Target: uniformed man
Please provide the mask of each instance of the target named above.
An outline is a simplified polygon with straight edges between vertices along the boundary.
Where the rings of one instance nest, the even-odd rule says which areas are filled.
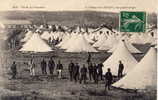
[[[52,56],[48,62],[48,66],[50,74],[51,75],[53,75],[54,70],[55,66],[55,63]]]
[[[93,66],[91,62],[90,64],[88,64],[89,77],[90,82],[91,81],[93,77]]]
[[[110,90],[110,87],[112,83],[113,79],[112,72],[111,74],[111,70],[112,69],[108,68],[106,74],[105,75],[105,79],[106,83],[105,86],[105,90],[108,90],[106,89]]]
[[[46,61],[43,59],[41,63],[41,68],[42,74],[47,74],[47,73],[46,69],[47,65]]]
[[[103,69],[102,71],[103,64],[102,63],[98,64],[97,68],[98,66],[98,78],[99,80],[99,76],[102,81],[103,79],[102,77],[103,73]]]
[[[35,75],[35,68],[36,66],[33,59],[31,59],[30,64],[30,75],[34,77]]]
[[[68,67],[70,77],[70,81],[74,80],[73,79],[74,67],[75,66],[73,62],[71,60],[70,63]]]
[[[62,78],[62,74],[63,66],[60,61],[59,59],[57,66],[57,68],[58,78],[62,79],[60,78]]]
[[[121,61],[119,61],[119,65],[118,72],[118,78],[121,78],[123,75],[124,66]]]
[[[90,64],[91,60],[91,54],[92,53],[88,52],[88,57],[87,61],[88,65]]]
[[[78,63],[76,63],[74,69],[74,79],[76,83],[79,79],[80,73],[79,74],[80,65],[79,67]]]
[[[81,84],[83,80],[85,85],[86,82],[87,76],[87,69],[83,63],[83,66],[80,71],[81,75],[80,82]]]
[[[93,78],[95,83],[98,83],[98,69],[96,64],[94,62],[93,67]]]
[[[17,70],[17,66],[15,62],[15,60],[11,66],[12,75],[12,79],[15,79],[16,78]]]

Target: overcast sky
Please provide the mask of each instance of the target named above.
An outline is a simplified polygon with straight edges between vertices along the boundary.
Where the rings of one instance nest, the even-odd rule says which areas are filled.
[[[158,4],[157,0],[2,0],[0,4],[0,11],[9,10],[35,10],[52,11],[63,11],[63,10],[67,11],[78,10],[76,11],[85,10],[90,10],[103,11],[118,12],[122,10],[123,11],[140,11],[155,12],[156,10],[156,6],[158,6]],[[33,8],[24,8],[28,6]],[[117,8],[119,7],[127,7],[125,8]],[[17,8],[12,8],[14,7],[19,7]]]

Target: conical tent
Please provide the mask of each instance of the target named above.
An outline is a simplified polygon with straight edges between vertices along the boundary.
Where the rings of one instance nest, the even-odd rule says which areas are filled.
[[[106,32],[104,33],[110,32],[112,31],[107,28],[105,26],[104,28],[102,28],[98,31]]]
[[[82,27],[78,26],[77,26],[75,30],[73,30],[73,32],[77,32],[77,33],[81,32],[85,32],[85,31]]]
[[[85,39],[89,42],[87,43],[94,43],[94,42],[91,38],[90,40],[90,36],[86,33],[84,35]]]
[[[25,37],[20,41],[22,42],[26,42],[27,41],[32,37],[33,33],[32,31],[28,30],[28,31],[25,35]]]
[[[72,44],[67,48],[66,52],[97,52],[97,50],[90,45],[84,37],[83,35],[78,35],[76,39],[70,43],[73,43],[73,46]]]
[[[155,48],[151,47],[147,54],[144,57],[134,68],[134,69],[127,74],[127,75],[117,82],[112,85],[115,87],[117,87],[127,89],[154,89],[156,90],[157,81],[156,83],[157,77],[157,59],[156,52]]]
[[[149,34],[147,40],[146,38],[146,43],[150,43],[151,44],[155,42],[156,42],[156,38],[155,38],[150,35]]]
[[[48,45],[43,41],[39,35],[40,34],[34,33],[31,38],[27,41],[19,51],[24,51],[37,52],[46,52],[53,51],[50,49],[52,48],[48,46],[50,45]]]
[[[139,37],[144,45],[146,43],[148,42],[149,35],[146,33],[141,33],[139,36]]]
[[[141,39],[139,34],[137,33],[132,33],[134,34],[130,37],[129,41],[133,44],[144,44],[144,41],[141,40],[143,39]]]
[[[71,46],[74,40],[75,41],[77,37],[77,34],[73,34],[72,33],[71,38],[61,45],[60,46],[61,49],[66,49],[70,47],[68,46]],[[73,43],[73,45],[74,45],[74,44]]]
[[[125,74],[129,72],[137,63],[136,59],[133,57],[127,48],[124,42],[121,42],[117,47],[117,48],[113,53],[103,64],[104,65],[103,70],[103,74],[105,74],[107,70],[107,68],[110,68],[113,75],[117,75],[118,73],[119,60],[120,62],[121,60],[124,65],[124,69],[123,74]]]
[[[60,47],[64,45],[71,37],[72,36],[68,34],[64,36],[61,42],[57,45],[56,46],[56,47]]]
[[[63,34],[63,32],[51,32],[50,35],[51,39],[61,39]]]
[[[98,49],[101,50],[107,50],[111,49],[114,45],[118,43],[118,39],[113,35],[109,35],[111,36],[108,36],[107,40],[102,43]]]
[[[98,32],[98,33],[102,32],[105,33],[110,32],[112,31],[105,27],[101,27],[103,28],[98,28],[93,32]]]
[[[89,34],[89,36],[91,40],[96,40],[95,34],[94,33],[90,33],[92,34]]]
[[[92,28],[88,28],[88,32],[91,33],[96,30]]]
[[[124,41],[126,45],[128,50],[132,53],[141,53],[141,51],[140,51],[132,45],[129,41],[125,40]],[[119,44],[120,43],[123,41],[121,39],[118,44],[114,45],[113,48],[108,51],[109,52],[114,52]]]
[[[106,42],[106,38],[107,39],[105,35],[102,35],[102,37],[100,37],[100,39],[92,45],[94,46],[92,47],[100,47],[100,44],[101,46],[104,42],[105,40]]]
[[[48,31],[44,31],[42,35],[41,36],[42,39],[48,40],[51,36],[49,32]]]

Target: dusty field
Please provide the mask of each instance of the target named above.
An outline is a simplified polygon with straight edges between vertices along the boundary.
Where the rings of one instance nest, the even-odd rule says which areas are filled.
[[[69,81],[69,77],[67,68],[70,61],[71,59],[75,62],[78,62],[82,67],[82,64],[86,64],[87,54],[88,53],[65,53],[61,50],[56,50],[50,53],[38,54],[34,54],[37,66],[36,69],[37,77],[32,79],[29,75],[27,63],[26,65],[25,62],[29,61],[31,57],[28,53],[23,54],[19,52],[15,51],[6,51],[5,53],[7,57],[8,58],[4,61],[8,64],[5,64],[2,66],[6,68],[4,76],[7,81],[5,85],[5,88],[13,91],[20,91],[21,94],[17,96],[11,95],[5,95],[0,98],[3,100],[156,100],[156,92],[153,92],[155,91],[145,93],[143,92],[137,92],[129,90],[125,90],[117,89],[113,87],[110,91],[106,92],[104,89],[104,83],[105,82],[101,81],[97,84],[94,84],[94,82],[88,80],[86,84],[81,84]],[[55,61],[61,60],[62,63],[64,67],[63,78],[64,79],[58,79],[56,76],[56,72],[53,79],[48,75],[41,75],[40,62],[43,58],[47,59],[51,56],[53,56]],[[10,65],[13,60],[17,62],[18,70],[18,75],[16,80],[10,80],[10,76],[8,73],[9,69],[8,71]],[[104,62],[111,54],[109,54],[104,52],[100,52],[98,53],[93,53],[92,56],[92,61],[96,63]],[[138,48],[139,49],[145,53],[149,48],[148,44],[147,46],[137,46]],[[139,61],[144,55],[145,54],[134,54],[135,58]]]

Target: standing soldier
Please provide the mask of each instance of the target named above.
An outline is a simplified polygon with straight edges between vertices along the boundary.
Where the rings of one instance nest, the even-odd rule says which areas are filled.
[[[11,66],[12,78],[13,79],[17,78],[16,77],[17,71],[17,66],[15,62],[15,60]]]
[[[84,64],[80,71],[81,74],[80,83],[81,84],[83,80],[85,85],[86,82],[87,76],[87,68],[85,66]]]
[[[68,67],[70,77],[70,81],[74,80],[73,79],[73,74],[74,68],[74,64],[71,60],[70,63]]]
[[[118,78],[121,78],[123,75],[124,66],[121,61],[119,61],[119,65],[118,72]]]
[[[90,64],[91,60],[91,55],[89,51],[88,53],[88,57],[87,61],[88,65]]]
[[[35,76],[35,64],[33,60],[34,59],[31,59],[30,64],[30,74],[31,76]]]
[[[106,89],[110,90],[110,87],[112,83],[113,79],[112,74],[110,68],[108,68],[108,70],[105,75],[106,85],[105,86],[105,90],[108,90]]]
[[[102,80],[103,80],[102,76],[103,72],[102,68],[103,66],[103,64],[102,63],[98,64],[98,80],[100,76],[101,81]]]
[[[55,66],[55,62],[54,61],[52,56],[48,62],[49,71],[52,76],[54,71]]]
[[[93,78],[95,83],[98,83],[98,71],[97,66],[94,62],[93,67]]]
[[[41,63],[41,66],[42,74],[47,74],[47,73],[46,69],[47,65],[46,61],[43,59]]]
[[[90,82],[91,81],[93,76],[93,66],[91,62],[90,64],[88,64],[89,77]]]
[[[60,78],[62,78],[62,74],[63,66],[60,62],[60,60],[59,59],[57,66],[57,68],[58,78],[62,79]]]
[[[79,67],[78,63],[76,63],[74,69],[74,79],[76,83],[79,79],[79,73],[80,65]]]

